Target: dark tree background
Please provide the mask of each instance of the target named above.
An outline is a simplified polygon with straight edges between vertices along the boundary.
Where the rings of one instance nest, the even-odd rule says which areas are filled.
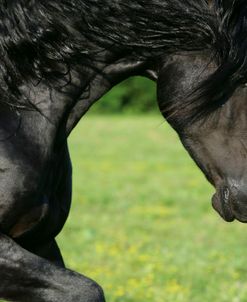
[[[145,113],[149,112],[152,113],[157,111],[156,98],[156,90],[155,85],[152,81],[142,77],[133,77],[125,81],[115,87],[107,94],[93,107],[92,111],[96,113]]]

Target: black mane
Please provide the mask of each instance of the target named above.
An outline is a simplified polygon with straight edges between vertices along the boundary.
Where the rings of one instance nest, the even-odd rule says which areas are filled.
[[[182,127],[203,117],[207,117],[212,112],[222,106],[239,86],[246,84],[247,80],[247,2],[244,0],[215,0],[213,8],[215,14],[218,21],[218,28],[215,37],[215,43],[212,44],[213,58],[216,61],[217,67],[216,71],[203,82],[198,84],[197,88],[189,92],[186,98],[183,98],[182,102],[179,100],[171,105],[167,110],[166,114],[172,116],[180,115],[181,127]]]
[[[186,99],[182,108],[184,121],[203,114],[218,106],[229,92],[229,88],[233,89],[242,82],[246,81],[247,14],[247,5],[244,0],[216,0],[211,7],[206,0],[38,0],[0,0],[0,85],[1,101],[12,106],[29,106],[28,102],[21,100],[19,86],[30,80],[36,83],[43,81],[50,85],[64,80],[66,74],[73,68],[80,66],[93,65],[97,58],[97,54],[107,49],[117,53],[130,53],[140,58],[152,58],[185,51],[200,51],[211,50],[215,55],[219,68],[211,78],[200,86],[194,94]]]

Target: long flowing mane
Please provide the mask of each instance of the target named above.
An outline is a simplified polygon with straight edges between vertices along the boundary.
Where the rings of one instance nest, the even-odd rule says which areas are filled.
[[[80,0],[0,0],[0,85],[1,101],[12,106],[29,106],[20,97],[19,86],[30,80],[36,83],[44,81],[49,85],[63,80],[70,70],[79,66],[93,65],[102,51],[109,50],[117,54],[131,53],[139,58],[155,58],[185,51],[200,51],[211,50],[214,54],[219,67],[213,75],[206,82],[199,86],[193,97],[189,97],[184,102],[183,108],[184,120],[198,116],[209,110],[216,108],[235,87],[246,80],[247,62],[246,58],[247,40],[247,5],[245,0],[215,0],[210,6],[207,0]]]
[[[214,111],[223,105],[240,85],[246,85],[247,79],[247,3],[243,0],[216,0],[212,8],[216,16],[218,24],[214,43],[212,43],[213,58],[217,65],[216,71],[207,78],[204,82],[200,83],[194,90],[189,92],[186,98],[183,98],[183,102],[178,101],[171,105],[166,114],[176,116],[178,113],[181,117],[181,128],[203,117],[207,117],[209,113]]]

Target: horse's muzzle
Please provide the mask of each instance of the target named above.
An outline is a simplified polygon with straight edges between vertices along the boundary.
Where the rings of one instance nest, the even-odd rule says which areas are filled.
[[[212,199],[212,204],[214,209],[219,213],[222,218],[228,222],[231,222],[235,219],[243,223],[247,223],[247,188],[238,186],[223,186],[218,188]]]

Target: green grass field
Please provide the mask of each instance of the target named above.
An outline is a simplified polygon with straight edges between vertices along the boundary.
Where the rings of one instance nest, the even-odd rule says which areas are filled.
[[[74,190],[72,211],[67,224],[58,240],[68,267],[90,276],[103,286],[108,302],[137,302],[141,301],[158,302],[216,302],[247,302],[247,226],[239,223],[226,224],[212,209],[210,200],[213,190],[184,150],[176,135],[160,116],[89,116],[83,119],[71,136],[70,144],[74,170]]]
[[[89,115],[83,119],[70,138],[70,147],[74,166],[73,203],[71,213],[65,228],[58,238],[67,266],[96,280],[103,286],[108,302],[243,302],[247,301],[247,226],[237,223],[227,224],[212,210],[210,201],[213,190],[184,150],[175,134],[160,116],[99,116]]]

